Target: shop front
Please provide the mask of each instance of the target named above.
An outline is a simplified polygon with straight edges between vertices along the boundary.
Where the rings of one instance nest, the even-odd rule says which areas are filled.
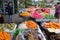
[[[6,10],[5,10],[9,1],[11,1],[13,5],[13,12],[14,14],[16,9],[15,8],[16,2],[15,1],[17,0],[0,0],[0,13],[5,14],[6,14]],[[15,4],[15,5],[14,6],[14,4]]]

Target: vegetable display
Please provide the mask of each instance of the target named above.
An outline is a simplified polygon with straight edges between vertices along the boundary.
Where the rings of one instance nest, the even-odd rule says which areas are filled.
[[[9,33],[5,32],[0,32],[0,40],[11,40],[11,37]]]
[[[14,36],[20,35],[26,30],[24,29],[17,29],[13,31],[12,34]]]
[[[45,15],[45,19],[55,19],[55,17],[51,15]]]
[[[19,33],[19,29],[17,29],[13,31],[12,34],[13,36],[17,36]]]
[[[44,19],[55,19],[55,17],[45,12],[39,14],[42,14],[44,17]]]
[[[45,17],[37,12],[35,12],[32,14],[32,18],[40,18],[41,19]]]
[[[44,12],[40,12],[40,13],[37,11],[30,12],[32,13],[30,13],[27,11],[23,12],[22,11],[19,15],[23,17],[30,17],[40,19],[54,19],[56,18],[48,13]],[[30,10],[32,11],[32,9]]]

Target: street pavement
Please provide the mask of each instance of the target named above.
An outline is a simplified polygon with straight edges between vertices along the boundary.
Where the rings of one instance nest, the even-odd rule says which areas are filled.
[[[20,17],[18,13],[16,15],[15,13],[12,17],[12,22],[16,23],[23,22],[25,20],[21,17]],[[7,23],[8,23],[8,15],[3,15],[4,19],[4,22]]]

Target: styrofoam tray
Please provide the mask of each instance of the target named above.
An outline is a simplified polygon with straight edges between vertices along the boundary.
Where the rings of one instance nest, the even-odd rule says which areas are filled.
[[[48,28],[47,29],[49,32],[60,33],[60,29]]]

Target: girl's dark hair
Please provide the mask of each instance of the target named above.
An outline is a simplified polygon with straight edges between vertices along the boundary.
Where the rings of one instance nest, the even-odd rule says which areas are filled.
[[[10,3],[13,3],[11,2],[9,2],[7,6],[9,6]]]

